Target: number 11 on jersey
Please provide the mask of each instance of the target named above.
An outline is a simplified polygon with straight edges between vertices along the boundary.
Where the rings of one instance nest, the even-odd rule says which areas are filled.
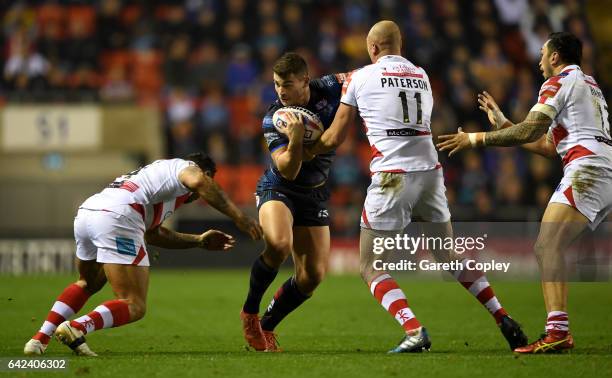
[[[410,123],[410,120],[408,106],[408,101],[406,91],[400,91],[398,97],[400,97],[401,102],[402,106],[403,116],[403,123]],[[416,100],[417,115],[417,119],[416,124],[422,124],[422,120],[421,97],[421,92],[417,92],[413,95]]]

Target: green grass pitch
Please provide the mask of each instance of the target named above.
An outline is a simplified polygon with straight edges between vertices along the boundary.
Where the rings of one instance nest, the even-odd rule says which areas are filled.
[[[489,314],[458,283],[399,280],[416,315],[430,331],[433,344],[431,352],[411,355],[388,355],[384,353],[402,338],[402,330],[370,295],[365,285],[355,276],[329,276],[313,297],[277,328],[283,354],[246,352],[240,328],[239,313],[248,280],[248,271],[174,271],[152,270],[147,314],[142,321],[121,328],[99,331],[87,337],[90,347],[99,354],[100,358],[76,358],[64,345],[51,341],[46,357],[69,358],[69,370],[54,372],[0,372],[1,376],[164,377],[223,377],[227,376],[270,377],[355,377],[498,376],[573,377],[612,376],[612,283],[575,283],[570,286],[570,320],[577,347],[571,354],[514,357]],[[40,325],[56,296],[74,277],[62,276],[40,276],[18,277],[0,276],[0,357],[20,357],[24,344]],[[501,282],[493,286],[497,295],[512,315],[522,323],[531,340],[542,332],[545,316],[539,283]],[[108,287],[88,301],[83,312],[88,312],[101,302],[112,297]],[[265,301],[290,273],[286,271],[281,273],[266,296]]]

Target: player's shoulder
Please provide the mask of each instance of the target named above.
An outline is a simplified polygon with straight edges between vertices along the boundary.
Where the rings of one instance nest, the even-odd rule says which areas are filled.
[[[365,65],[354,70],[349,73],[349,76],[352,81],[356,78],[366,76],[377,70],[377,64],[375,63],[370,63],[372,64]]]
[[[577,80],[583,79],[588,75],[585,75],[577,65],[571,65],[563,69],[559,74],[549,77],[543,84],[543,86],[548,85],[555,83],[569,83],[574,82]]]
[[[278,99],[274,101],[268,106],[268,107],[264,116],[265,117],[272,117],[273,114],[279,109],[283,107],[283,105]]]
[[[181,158],[169,158],[167,159],[162,159],[154,161],[151,165],[152,167],[165,165],[168,166],[175,166],[188,164],[192,161]]]
[[[342,78],[341,75],[333,74],[328,74],[315,79],[312,79],[309,84],[311,92],[319,93],[324,96],[336,96],[341,89],[343,76]]]
[[[347,73],[347,77],[343,87],[348,88],[349,84],[356,85],[359,87],[376,71],[376,63],[371,63],[373,64],[366,65],[353,70]]]
[[[197,168],[199,169],[196,163],[190,160],[179,158],[174,158],[170,159],[166,159],[161,161],[167,168],[163,170],[167,172],[173,177],[178,176],[181,172],[188,168]]]

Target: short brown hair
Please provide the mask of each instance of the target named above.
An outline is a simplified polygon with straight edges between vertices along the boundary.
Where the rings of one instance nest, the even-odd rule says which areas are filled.
[[[273,72],[282,78],[287,78],[290,74],[301,75],[305,75],[308,73],[308,69],[307,64],[303,57],[298,54],[293,52],[288,52],[290,53],[286,53],[276,60],[273,67]]]
[[[582,56],[582,42],[574,35],[568,32],[556,32],[549,35],[548,48],[549,53],[556,52],[559,54],[563,63],[580,65]]]

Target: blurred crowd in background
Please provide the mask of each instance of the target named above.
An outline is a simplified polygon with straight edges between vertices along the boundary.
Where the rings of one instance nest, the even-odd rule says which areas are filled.
[[[595,50],[583,2],[576,0],[479,0],[469,1],[435,0],[430,1],[356,0],[332,1],[229,0],[131,1],[127,0],[67,1],[23,1],[1,2],[3,74],[0,95],[2,102],[79,102],[128,103],[158,108],[162,113],[169,157],[178,157],[204,149],[221,165],[219,180],[240,205],[253,206],[255,182],[270,159],[261,135],[261,119],[268,105],[276,99],[272,79],[271,65],[285,51],[297,51],[308,60],[311,78],[329,73],[346,72],[369,63],[364,39],[371,25],[381,19],[392,19],[400,25],[404,36],[403,55],[428,71],[435,98],[432,123],[433,135],[454,132],[459,125],[466,131],[485,130],[489,123],[477,107],[476,94],[484,89],[491,93],[511,120],[521,121],[536,101],[537,91],[543,80],[538,68],[540,48],[551,31],[568,30],[583,40],[583,71],[597,78]],[[447,194],[455,220],[538,220],[561,175],[560,162],[528,154],[517,147],[464,152],[451,159],[440,153],[446,179]],[[370,147],[358,124],[352,136],[339,148],[331,174],[334,235],[353,236],[358,230],[358,220],[369,177]]]

